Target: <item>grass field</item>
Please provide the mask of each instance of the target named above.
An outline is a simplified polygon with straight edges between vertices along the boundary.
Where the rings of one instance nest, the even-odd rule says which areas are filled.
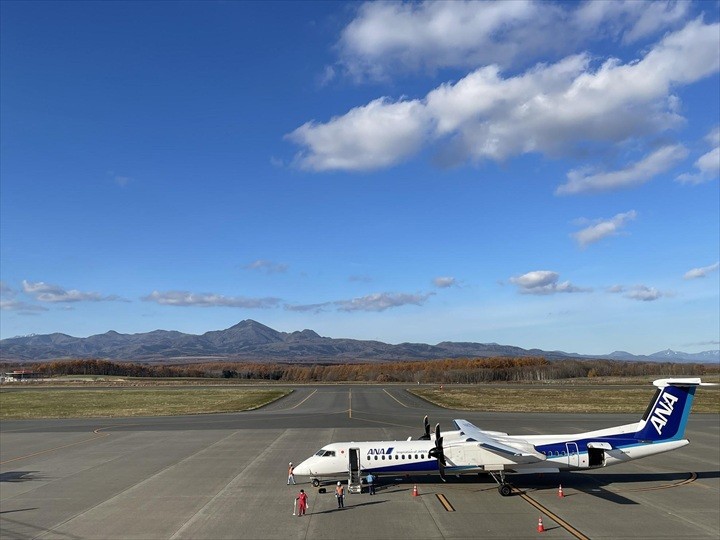
[[[609,389],[571,386],[560,388],[493,386],[489,386],[431,388],[410,389],[411,393],[441,407],[471,411],[506,412],[613,413],[634,413],[642,415],[654,393],[655,388],[650,386],[634,388],[621,387]],[[697,390],[692,411],[694,413],[720,413],[720,387],[702,387]]]
[[[123,388],[106,388],[84,389],[80,387],[32,387],[8,391],[0,391],[0,419],[157,416],[233,412],[252,410],[287,395],[291,390],[274,386],[253,387],[219,385],[213,388],[196,387],[200,380],[184,380],[185,385],[167,389],[168,384],[183,384],[183,380],[165,380],[140,379],[132,381],[122,380]],[[643,414],[654,392],[650,382],[633,378],[598,379],[593,378],[550,385],[485,385],[463,386],[446,385],[442,390],[439,386],[410,388],[410,392],[439,406],[461,410],[495,412],[622,413]],[[693,413],[720,413],[720,385],[698,388],[693,407]]]
[[[255,409],[289,394],[291,390],[276,388],[253,389],[247,388],[195,388],[190,387],[179,389],[164,389],[160,388],[91,390],[73,389],[58,390],[50,389],[24,389],[20,391],[0,392],[0,419],[57,418],[159,416],[211,413],[235,412]]]

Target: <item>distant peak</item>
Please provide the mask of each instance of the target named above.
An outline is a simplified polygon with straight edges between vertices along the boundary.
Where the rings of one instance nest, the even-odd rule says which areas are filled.
[[[321,336],[314,331],[309,329],[305,329],[301,331],[295,331],[290,334],[290,338],[295,339],[299,338],[304,339],[309,339],[320,338]]]
[[[230,328],[230,329],[247,328],[265,328],[269,329],[270,328],[254,320],[250,319],[246,319],[241,321]]]

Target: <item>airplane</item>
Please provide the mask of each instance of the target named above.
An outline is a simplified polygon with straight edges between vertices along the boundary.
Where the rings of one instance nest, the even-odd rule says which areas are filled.
[[[690,443],[683,436],[697,386],[711,385],[696,378],[655,379],[656,392],[639,422],[577,434],[513,436],[503,432],[482,430],[464,419],[453,420],[456,430],[441,434],[439,423],[432,435],[427,415],[424,419],[425,434],[419,438],[399,441],[339,442],[326,445],[294,468],[295,475],[311,477],[313,486],[318,487],[322,479],[350,474],[349,491],[358,492],[362,489],[360,475],[371,473],[376,476],[421,475],[439,474],[444,482],[447,474],[487,473],[496,481],[501,496],[510,496],[512,488],[505,478],[506,474],[552,473],[596,469],[677,449]]]

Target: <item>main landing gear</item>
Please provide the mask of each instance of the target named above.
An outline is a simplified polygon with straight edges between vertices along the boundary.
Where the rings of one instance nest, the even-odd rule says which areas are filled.
[[[320,480],[316,478],[313,478],[312,481],[311,480],[313,486],[317,488],[318,487],[320,486]]]
[[[505,482],[505,475],[503,471],[501,471],[498,473],[490,472],[490,474],[495,481],[498,485],[498,491],[500,495],[505,497],[512,495],[512,486]]]

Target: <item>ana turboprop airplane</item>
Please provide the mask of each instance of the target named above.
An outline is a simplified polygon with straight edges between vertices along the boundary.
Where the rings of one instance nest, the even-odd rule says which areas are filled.
[[[444,482],[446,474],[489,473],[498,484],[499,493],[505,497],[513,492],[505,478],[505,474],[554,473],[564,470],[574,471],[600,468],[681,448],[690,443],[683,436],[697,386],[704,385],[698,377],[654,380],[657,390],[641,420],[635,423],[577,434],[512,436],[502,432],[485,431],[462,419],[453,420],[457,430],[441,434],[439,423],[435,428],[435,433],[431,434],[427,415],[424,420],[425,434],[417,440],[395,441],[341,442],[329,444],[295,467],[294,474],[301,476],[309,476],[316,487],[320,485],[320,479],[350,474],[350,483],[359,483],[360,475],[370,473],[374,475],[439,474]]]

